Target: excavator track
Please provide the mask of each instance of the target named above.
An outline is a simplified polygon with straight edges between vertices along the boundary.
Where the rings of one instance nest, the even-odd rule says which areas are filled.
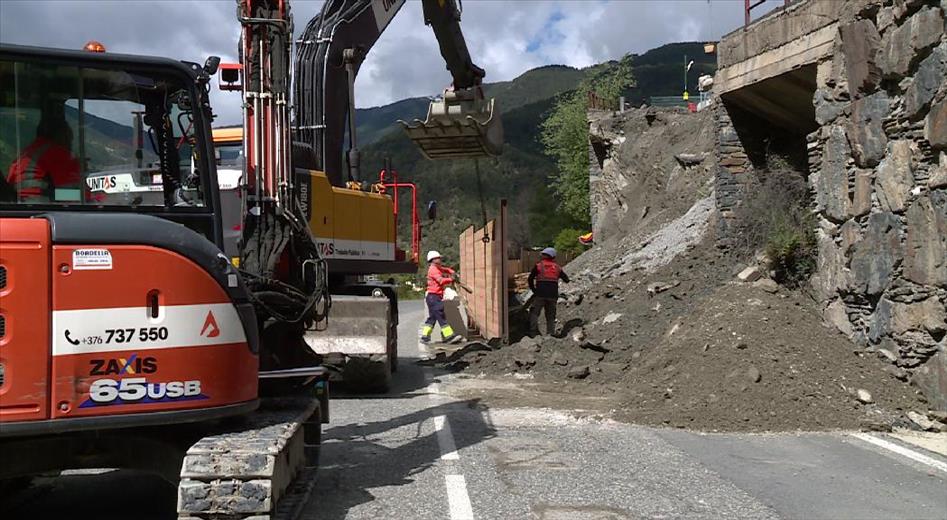
[[[179,520],[290,520],[298,518],[314,486],[323,418],[320,398],[306,396],[264,399],[260,410],[229,431],[206,436],[191,446],[184,459],[180,476],[177,510]]]

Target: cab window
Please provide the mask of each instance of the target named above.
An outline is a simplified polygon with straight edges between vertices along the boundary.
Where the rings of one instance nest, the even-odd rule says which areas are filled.
[[[199,208],[205,205],[205,188],[196,147],[191,95],[183,78],[115,69],[62,65],[41,61],[0,59],[0,204],[18,206],[121,206],[134,207]]]

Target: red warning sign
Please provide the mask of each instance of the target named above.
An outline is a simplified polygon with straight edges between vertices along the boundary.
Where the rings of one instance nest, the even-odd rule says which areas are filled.
[[[209,338],[213,338],[220,335],[220,330],[217,323],[212,311],[208,311],[203,327],[201,331],[201,336],[205,336]]]

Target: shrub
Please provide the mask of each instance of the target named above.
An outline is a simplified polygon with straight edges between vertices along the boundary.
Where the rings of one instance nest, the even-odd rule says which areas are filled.
[[[578,241],[578,237],[588,232],[587,231],[576,229],[567,228],[560,231],[554,240],[553,247],[560,253],[576,255],[580,254],[587,248]]]
[[[771,268],[774,272],[774,278],[777,282],[790,287],[799,287],[815,272],[817,251],[814,236],[811,230],[804,229],[791,225],[777,225],[771,231],[765,246],[765,251],[771,262]]]
[[[800,287],[816,270],[817,251],[815,234],[816,222],[811,210],[812,198],[803,175],[783,162],[770,160],[771,164],[777,165],[761,172],[758,178],[759,182],[747,187],[746,197],[737,212],[738,229],[736,235],[740,239],[736,246],[740,254],[750,255],[762,248],[770,259],[775,281],[790,287]]]

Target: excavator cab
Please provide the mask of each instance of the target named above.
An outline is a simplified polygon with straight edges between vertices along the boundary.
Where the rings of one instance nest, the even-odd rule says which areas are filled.
[[[444,95],[430,103],[425,121],[416,119],[411,123],[399,120],[408,136],[419,148],[424,156],[429,159],[444,159],[494,157],[501,154],[503,143],[503,131],[499,113],[495,108],[495,100],[483,98],[482,89],[478,87],[457,91],[450,89],[445,90]]]

